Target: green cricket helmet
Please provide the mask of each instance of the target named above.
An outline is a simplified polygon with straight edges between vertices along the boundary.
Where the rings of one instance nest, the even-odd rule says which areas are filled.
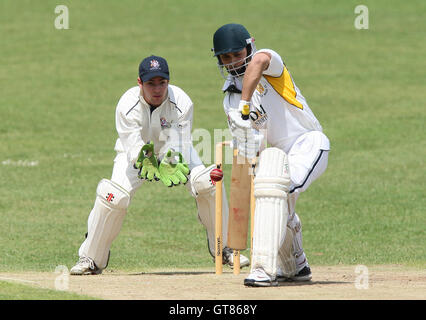
[[[245,72],[246,68],[252,57],[256,51],[254,40],[244,26],[240,24],[231,23],[222,26],[214,33],[213,40],[213,46],[212,50],[217,58],[218,60],[218,66],[222,75],[226,78],[223,71],[225,69],[231,76],[236,77],[242,76]],[[243,50],[245,48],[247,48],[247,56],[239,61],[224,65],[220,59],[220,55]],[[245,60],[243,65],[236,67],[242,60]]]

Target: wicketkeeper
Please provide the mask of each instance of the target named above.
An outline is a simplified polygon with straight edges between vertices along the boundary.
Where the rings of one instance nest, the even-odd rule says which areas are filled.
[[[151,56],[146,58],[140,63],[138,85],[127,90],[119,100],[116,110],[116,126],[118,137],[115,147],[116,154],[111,179],[102,179],[98,184],[94,206],[88,218],[88,230],[86,237],[79,250],[79,261],[69,272],[74,275],[100,274],[107,266],[110,256],[110,247],[120,230],[132,198],[137,190],[145,180],[156,181],[164,185],[164,189],[184,183],[196,202],[199,220],[206,229],[209,253],[214,257],[215,217],[215,188],[210,179],[210,172],[216,165],[205,168],[192,144],[191,137],[193,103],[186,93],[179,87],[169,84],[169,70],[167,62],[163,57]],[[233,255],[231,250],[226,248],[227,232],[226,226],[223,231],[224,246],[223,259],[225,264],[233,265]],[[223,192],[223,222],[228,220],[228,206],[225,192]],[[241,266],[249,265],[248,259],[241,255]]]
[[[295,211],[296,199],[326,170],[330,145],[328,138],[324,135],[320,124],[292,79],[289,71],[278,53],[269,49],[256,50],[254,40],[244,26],[237,24],[226,24],[218,29],[213,36],[213,50],[222,74],[226,80],[223,87],[225,94],[223,105],[228,118],[228,124],[233,136],[234,146],[242,156],[252,159],[260,152],[254,183],[255,211],[251,268],[249,276],[243,281],[246,286],[275,286],[280,281],[310,281],[311,271],[302,246],[302,226],[299,218]]]

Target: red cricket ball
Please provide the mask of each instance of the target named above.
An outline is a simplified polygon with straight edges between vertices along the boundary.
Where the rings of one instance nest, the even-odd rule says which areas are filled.
[[[221,169],[215,168],[210,172],[210,176],[211,180],[215,182],[220,181],[222,180],[223,176],[223,171]]]

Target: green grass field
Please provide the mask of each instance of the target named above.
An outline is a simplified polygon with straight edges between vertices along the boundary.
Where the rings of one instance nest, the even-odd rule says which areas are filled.
[[[88,296],[77,294],[70,293],[63,291],[53,290],[49,289],[39,288],[32,286],[16,283],[8,281],[0,281],[0,300],[62,300],[94,300],[94,298]]]
[[[422,1],[266,1],[144,1],[62,1],[69,9],[70,30],[57,30],[54,25],[58,1],[3,0],[0,4],[0,88],[0,124],[0,272],[37,271],[53,272],[58,265],[72,266],[77,260],[77,252],[86,231],[87,217],[94,203],[96,186],[101,178],[110,178],[114,156],[115,131],[114,114],[117,101],[126,90],[136,84],[138,66],[141,59],[151,54],[165,56],[171,69],[171,82],[185,90],[194,102],[194,129],[227,128],[222,105],[222,80],[211,52],[213,32],[221,25],[231,22],[243,23],[255,38],[257,47],[274,49],[281,54],[293,77],[330,139],[332,148],[326,173],[299,199],[297,210],[304,227],[304,247],[311,265],[362,264],[401,264],[424,268],[426,262],[425,233],[426,222],[424,189],[426,148],[425,119],[426,21],[420,12],[426,12],[426,2]],[[118,237],[113,244],[109,269],[138,272],[164,268],[214,268],[207,250],[205,232],[198,220],[195,202],[183,186],[169,190],[159,184],[145,184],[135,196]],[[361,3],[369,8],[369,30],[356,30],[354,8]],[[20,298],[14,285],[0,283],[0,299]],[[50,295],[40,293],[40,297],[51,299]],[[230,169],[228,165],[224,173],[229,177]]]

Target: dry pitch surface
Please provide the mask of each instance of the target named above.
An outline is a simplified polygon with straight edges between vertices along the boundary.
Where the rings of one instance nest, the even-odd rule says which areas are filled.
[[[278,287],[262,288],[244,287],[243,282],[248,270],[243,268],[240,275],[233,275],[231,269],[225,268],[223,275],[216,275],[210,270],[201,270],[197,271],[181,270],[157,271],[138,273],[127,273],[116,270],[106,270],[103,275],[91,276],[68,276],[68,291],[104,299],[147,300],[287,300],[343,300],[367,300],[371,299],[386,300],[402,299],[421,300],[426,299],[426,269],[410,268],[398,265],[381,265],[379,266],[368,266],[368,275],[363,268],[363,273],[357,273],[356,266],[322,266],[312,267],[313,275],[312,281],[304,284],[290,283],[284,283]],[[6,280],[43,288],[55,289],[55,283],[61,285],[59,274],[51,273],[46,273],[24,272],[26,273],[0,273],[0,280]]]

